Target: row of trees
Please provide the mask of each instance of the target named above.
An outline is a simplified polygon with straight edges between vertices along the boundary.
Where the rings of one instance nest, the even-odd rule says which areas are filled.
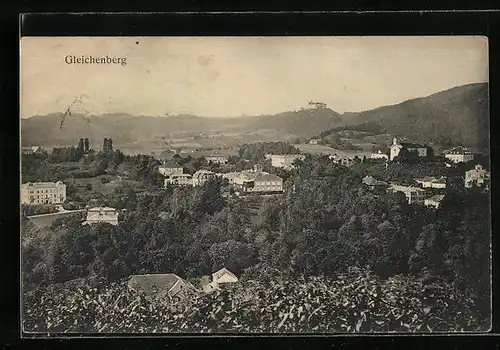
[[[242,145],[238,151],[238,154],[241,159],[252,160],[256,160],[264,158],[265,154],[299,154],[300,150],[293,146],[288,143],[278,141],[280,142],[259,142],[250,144]]]

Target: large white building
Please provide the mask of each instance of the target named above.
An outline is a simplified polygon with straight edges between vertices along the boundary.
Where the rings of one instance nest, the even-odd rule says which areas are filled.
[[[60,181],[54,182],[32,182],[26,183],[21,185],[20,198],[21,203],[26,204],[56,204],[63,203],[66,198],[66,185]]]
[[[176,186],[192,186],[193,184],[193,180],[191,175],[189,174],[181,174],[179,175],[174,175],[167,177],[164,181],[164,186],[167,187],[169,183],[170,184]]]
[[[305,155],[297,154],[287,154],[283,155],[273,154],[267,154],[266,153],[265,158],[271,160],[271,164],[273,167],[282,168],[288,170],[290,170],[294,168],[293,164],[297,159],[301,160],[305,160]]]
[[[463,162],[465,163],[474,160],[474,155],[471,151],[466,148],[460,146],[444,152],[445,154],[445,158],[449,160],[454,163],[459,163]]]
[[[223,174],[222,177],[228,179],[229,183],[238,190],[244,193],[262,193],[283,192],[283,179],[279,176],[262,171],[262,167],[259,164],[255,165],[253,170],[247,170],[237,173],[231,173]]]
[[[409,204],[424,204],[425,197],[426,191],[420,188],[415,187],[411,186],[405,186],[393,184],[387,189],[392,193],[402,192],[405,196],[408,203]]]
[[[428,150],[426,146],[417,144],[409,143],[402,143],[398,142],[397,138],[393,138],[393,143],[390,147],[390,159],[391,161],[400,154],[400,152],[404,149],[411,152],[416,152],[416,154],[420,157],[425,157],[427,156],[427,152]]]
[[[176,161],[166,161],[158,169],[161,175],[166,176],[166,177],[178,175],[182,175],[183,173],[183,167],[175,162]]]
[[[89,209],[88,208],[86,220],[81,225],[93,224],[94,223],[105,222],[115,226],[118,225],[118,213],[116,209],[108,207],[97,207]]]
[[[465,187],[467,188],[471,188],[475,186],[479,187],[487,185],[490,179],[490,173],[485,170],[480,164],[476,165],[474,169],[470,170],[465,173]]]
[[[211,179],[215,178],[216,174],[214,172],[202,169],[194,173],[192,177],[192,184],[194,187],[198,186],[202,186],[205,182]]]

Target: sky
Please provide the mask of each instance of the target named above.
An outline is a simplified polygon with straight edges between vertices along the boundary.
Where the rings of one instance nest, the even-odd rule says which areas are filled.
[[[22,37],[21,42],[21,117],[63,112],[69,107],[76,112],[98,115],[109,113],[127,113],[135,115],[160,116],[187,114],[211,117],[231,117],[270,114],[299,109],[312,100],[326,103],[328,107],[340,113],[361,111],[398,103],[413,98],[422,97],[457,86],[488,81],[488,45],[486,37],[472,36],[452,36],[416,37]],[[67,64],[64,59],[68,56],[125,57],[127,64]]]

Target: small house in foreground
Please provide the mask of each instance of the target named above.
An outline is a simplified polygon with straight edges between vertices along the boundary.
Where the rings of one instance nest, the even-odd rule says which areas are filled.
[[[238,278],[230,271],[226,268],[223,268],[212,274],[212,281],[210,282],[209,276],[203,276],[201,280],[202,289],[205,293],[209,293],[213,291],[222,289],[229,284],[233,283],[238,282]]]
[[[238,279],[232,272],[225,268],[223,268],[212,274],[212,283],[215,289],[220,289],[225,285],[229,283],[234,283],[238,281]]]
[[[175,274],[148,274],[144,275],[134,275],[130,277],[128,284],[129,288],[136,292],[141,292],[148,295],[161,295],[180,296],[186,293],[195,293],[197,290],[191,283],[186,281]]]

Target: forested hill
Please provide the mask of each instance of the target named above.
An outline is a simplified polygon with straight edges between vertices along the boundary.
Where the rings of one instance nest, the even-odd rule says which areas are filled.
[[[110,137],[118,144],[122,145],[141,143],[167,139],[181,135],[214,134],[229,134],[233,139],[239,135],[255,134],[262,141],[290,140],[296,138],[309,138],[321,134],[325,136],[332,132],[355,127],[359,131],[368,131],[374,134],[390,134],[410,137],[416,141],[427,143],[437,143],[445,146],[458,145],[473,147],[488,147],[489,140],[488,84],[471,84],[444,91],[427,97],[409,100],[399,104],[358,113],[348,113],[340,114],[328,108],[298,110],[285,112],[273,115],[253,116],[244,116],[228,118],[212,118],[187,115],[163,117],[134,116],[127,114],[109,114],[101,116],[85,115],[65,115],[58,113],[22,119],[21,136],[23,146],[36,145],[46,146],[53,145],[71,145],[81,137],[88,137],[92,143],[99,142],[105,137]]]
[[[358,131],[368,131],[376,133],[386,133],[401,136],[407,136],[417,141],[425,143],[435,143],[447,146],[456,145],[462,145],[470,147],[489,147],[489,120],[488,83],[480,83],[457,87],[422,98],[412,99],[396,105],[386,106],[345,117],[343,129],[350,129],[345,126],[357,126]],[[338,131],[336,127],[332,132]]]
[[[22,145],[71,145],[83,135],[89,138],[91,142],[99,142],[105,137],[110,137],[119,145],[147,142],[156,139],[168,138],[172,136],[181,134],[192,135],[200,133],[209,134],[226,134],[234,135],[265,132],[270,135],[271,140],[285,140],[296,137],[310,137],[335,126],[340,125],[341,119],[339,114],[327,108],[284,112],[275,115],[255,116],[246,116],[226,118],[213,118],[185,115],[161,117],[135,116],[123,113],[119,114],[109,114],[101,116],[75,114],[66,116],[61,113],[30,117],[22,120]]]
[[[326,129],[337,126],[341,123],[342,119],[340,114],[328,108],[322,108],[318,109],[305,109],[297,111],[293,111],[285,112],[274,115],[258,116],[248,124],[248,129],[251,130],[272,129],[286,131],[284,132],[302,137],[311,137]]]

